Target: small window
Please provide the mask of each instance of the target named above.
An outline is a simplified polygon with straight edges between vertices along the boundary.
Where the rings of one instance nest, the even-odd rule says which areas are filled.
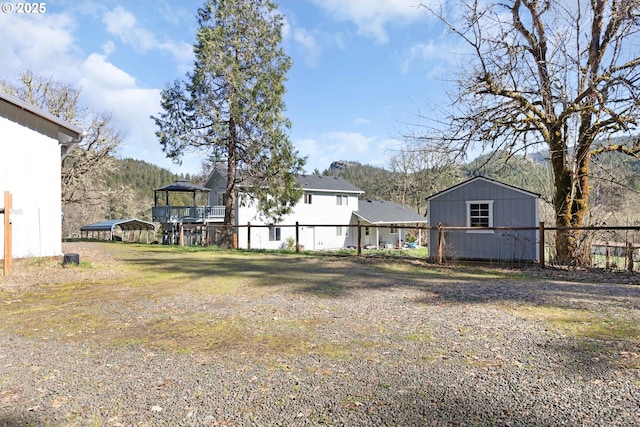
[[[275,227],[271,226],[273,227],[269,227],[269,241],[280,241],[281,239],[281,227]]]
[[[304,204],[312,204],[312,194],[309,194],[305,193],[304,196]]]
[[[493,201],[469,201],[467,204],[467,227],[482,228],[493,227]]]
[[[348,204],[348,196],[346,195],[336,195],[336,204],[340,206],[347,206]]]
[[[365,236],[369,236],[370,235],[370,231],[369,227],[365,227]]]
[[[217,205],[219,206],[223,206],[227,203],[225,203],[226,200],[225,193],[218,193],[217,196]]]
[[[390,234],[398,234],[398,229],[396,225],[397,224],[392,224],[390,227]]]

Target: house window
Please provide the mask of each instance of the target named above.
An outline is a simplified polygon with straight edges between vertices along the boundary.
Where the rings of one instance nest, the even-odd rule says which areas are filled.
[[[397,229],[396,224],[391,224],[390,229],[390,234],[398,234],[398,227]]]
[[[348,236],[348,233],[349,227],[337,226],[336,229],[336,236]]]
[[[482,228],[489,227],[493,227],[493,201],[467,201],[467,227]]]
[[[218,206],[222,206],[226,205],[225,200],[226,202],[225,193],[218,193],[217,196],[217,204]]]
[[[370,231],[369,227],[365,227],[365,236],[369,236],[370,235]]]
[[[281,239],[281,227],[276,227],[272,226],[270,227],[269,228],[269,241],[280,241]]]
[[[312,204],[312,194],[309,194],[305,193],[304,196],[304,204]]]
[[[336,204],[340,206],[347,206],[348,204],[348,196],[346,195],[336,195]]]

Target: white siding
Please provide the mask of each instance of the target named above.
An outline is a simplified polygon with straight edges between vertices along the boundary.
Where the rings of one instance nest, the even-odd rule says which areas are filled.
[[[269,228],[256,227],[251,229],[251,248],[256,249],[277,249],[286,244],[288,238],[295,238],[295,223],[298,222],[300,226],[300,244],[306,249],[312,250],[333,249],[343,248],[349,240],[349,236],[337,235],[336,225],[344,225],[346,230],[350,222],[353,211],[357,210],[358,204],[356,194],[336,192],[321,192],[307,191],[306,193],[312,195],[312,204],[303,204],[304,196],[295,206],[291,214],[287,215],[277,226],[281,226],[281,241],[269,241]],[[238,213],[238,225],[246,226],[249,222],[253,225],[265,225],[270,223],[259,217],[254,205],[240,207]],[[247,248],[247,227],[240,227],[238,234],[238,244],[240,248]],[[337,205],[336,194],[343,194],[348,196],[348,201],[346,205]]]
[[[38,256],[57,256],[61,254],[61,196],[60,149],[57,141],[0,116],[0,204],[4,203],[4,191],[10,191],[13,196],[13,208],[23,212],[11,216],[13,225],[13,257],[20,258]],[[0,245],[4,240],[4,230],[0,225]]]

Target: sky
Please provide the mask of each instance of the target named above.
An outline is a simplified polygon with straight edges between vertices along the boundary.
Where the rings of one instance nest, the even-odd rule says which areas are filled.
[[[402,144],[403,136],[415,130],[414,125],[449,102],[447,97],[456,48],[440,24],[419,5],[426,0],[275,0],[284,19],[283,48],[294,62],[286,77],[285,114],[293,122],[288,136],[301,156],[307,157],[306,173],[328,169],[333,161],[346,160],[388,168],[390,158]],[[18,2],[5,2],[0,15],[0,77],[13,81],[27,68],[38,75],[72,84],[81,89],[81,103],[92,110],[112,113],[114,127],[126,134],[117,156],[140,159],[179,173],[200,173],[202,153],[187,153],[179,166],[166,158],[155,135],[156,126],[150,116],[160,115],[160,93],[171,81],[182,80],[193,68],[193,47],[197,28],[196,13],[205,0],[47,0],[42,13],[17,13]]]

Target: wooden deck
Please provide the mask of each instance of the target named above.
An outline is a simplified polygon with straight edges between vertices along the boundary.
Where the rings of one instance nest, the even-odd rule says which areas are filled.
[[[152,209],[152,221],[162,223],[194,223],[217,222],[222,222],[224,218],[225,206],[154,206]]]

